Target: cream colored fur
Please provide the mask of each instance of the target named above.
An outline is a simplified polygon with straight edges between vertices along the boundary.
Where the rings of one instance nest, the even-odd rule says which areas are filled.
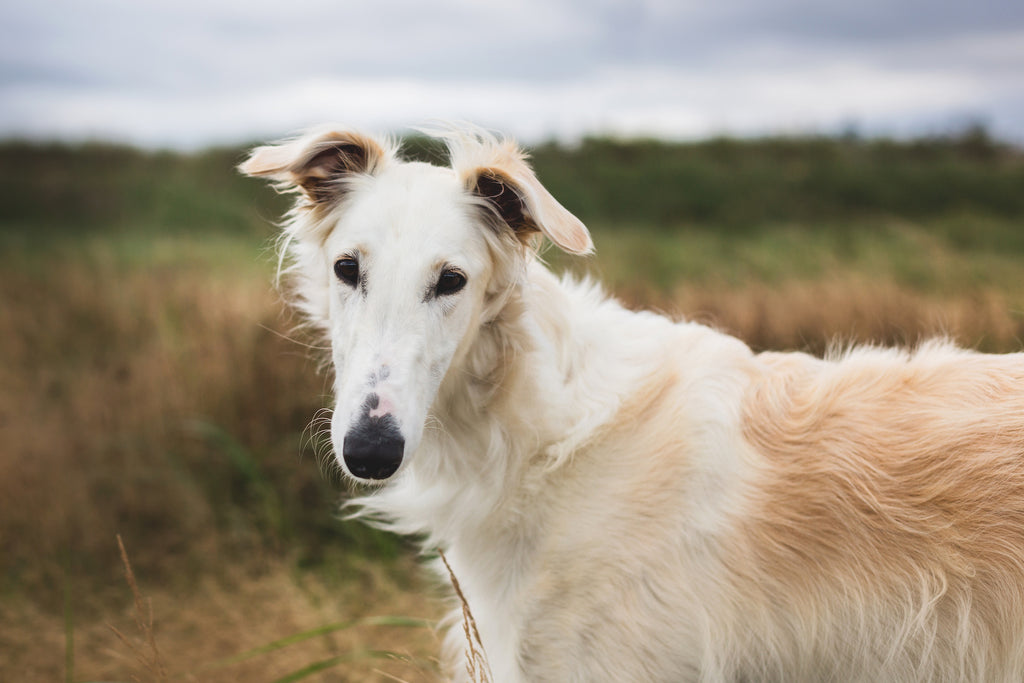
[[[469,264],[470,282],[445,314],[419,314],[407,304],[408,327],[387,323],[390,335],[452,336],[443,354],[424,342],[412,357],[447,363],[434,386],[416,387],[413,368],[389,390],[403,431],[416,436],[396,474],[353,504],[361,515],[445,551],[474,614],[495,682],[749,681],[1024,681],[1024,355],[987,356],[936,341],[913,351],[860,348],[823,360],[800,354],[754,354],[742,342],[706,327],[626,310],[593,286],[553,277],[534,257],[533,244],[540,233],[573,252],[591,249],[586,230],[541,187],[514,146],[477,132],[447,133],[454,169],[404,163],[389,142],[325,128],[283,146],[258,149],[242,169],[304,191],[285,225],[288,258],[302,309],[330,340],[339,375],[349,374],[357,350],[337,347],[372,343],[344,328],[358,319],[346,307],[365,306],[358,323],[390,319],[391,303],[373,299],[375,287],[389,287],[389,300],[425,277],[408,275],[437,243]],[[371,259],[366,305],[332,280],[331,265],[354,233]],[[522,205],[511,217],[475,184],[483,176],[499,180]],[[448,638],[449,669],[456,680],[465,680],[462,629],[457,624]],[[325,172],[321,152],[340,140],[348,157]],[[335,448],[349,417],[351,398],[337,396]],[[334,384],[340,394],[363,389],[341,375]],[[386,335],[371,341],[380,356],[392,341]],[[427,404],[419,407],[401,408],[406,393]],[[385,279],[372,269],[393,264]]]

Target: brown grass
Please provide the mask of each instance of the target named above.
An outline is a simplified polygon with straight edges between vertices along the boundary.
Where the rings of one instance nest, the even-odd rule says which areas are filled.
[[[493,679],[477,625],[467,600],[461,589],[460,584],[445,555],[442,551],[440,557],[448,573],[453,590],[462,607],[464,637],[466,642],[465,654],[467,674],[473,683],[493,683]]]
[[[433,633],[365,626],[335,633],[224,668],[207,668],[211,663],[310,628],[367,615],[439,616],[441,611],[417,576],[412,553],[355,536],[330,520],[339,493],[326,484],[313,459],[298,456],[302,430],[322,403],[327,385],[308,349],[287,339],[291,325],[269,285],[269,268],[227,268],[180,258],[144,258],[133,264],[116,263],[101,249],[94,253],[64,253],[44,263],[0,263],[0,494],[4,518],[0,528],[0,680],[61,681],[66,620],[59,586],[67,584],[74,604],[75,680],[154,680],[153,672],[106,625],[126,634],[139,631],[132,591],[124,585],[116,536],[121,534],[132,551],[133,582],[152,600],[151,636],[169,679],[213,681],[269,681],[317,661],[369,649],[408,653],[413,663],[361,659],[330,670],[334,680],[372,680],[365,673],[380,668],[379,680],[425,680],[437,675],[431,658],[438,649]],[[912,342],[923,336],[947,332],[964,344],[994,351],[1018,350],[1024,330],[1018,293],[991,287],[934,295],[882,279],[845,275],[833,279],[725,286],[682,284],[669,292],[635,284],[619,291],[626,302],[711,322],[762,349],[803,348],[818,352],[834,341]],[[188,428],[196,418],[223,431],[250,462],[253,472],[241,472],[219,445]],[[142,601],[142,625],[147,628],[149,607]]]
[[[849,275],[835,279],[816,281],[790,281],[770,286],[756,282],[742,287],[687,286],[683,283],[667,294],[644,286],[623,289],[621,297],[635,308],[653,308],[669,314],[703,322],[740,337],[757,350],[804,350],[821,355],[830,346],[858,343],[889,345],[911,345],[929,337],[950,336],[962,345],[990,352],[1020,351],[1024,337],[1024,307],[1020,298],[994,288],[977,289],[959,294],[941,296],[919,292],[887,281],[869,280],[863,276]]]
[[[385,571],[367,572],[361,581],[339,587],[310,573],[298,574],[285,562],[275,562],[258,576],[236,570],[201,577],[188,589],[151,584],[141,573],[137,579],[141,594],[144,625],[152,608],[152,635],[166,668],[166,680],[200,681],[204,683],[269,682],[316,662],[372,651],[390,651],[401,657],[389,658],[358,656],[329,669],[327,674],[307,680],[392,682],[395,678],[412,683],[437,681],[439,641],[432,629],[359,626],[331,633],[237,663],[225,665],[224,660],[269,643],[328,624],[379,614],[399,614],[435,620],[442,610],[423,583],[399,584]],[[147,654],[147,634],[138,632],[138,616],[132,591],[123,582],[117,586],[121,599],[109,599],[102,613],[75,623],[76,681],[159,681],[151,661],[140,658],[139,653]],[[0,680],[25,683],[64,681],[62,616],[46,610],[27,598],[7,598],[0,624]],[[111,626],[125,635],[117,637]]]
[[[90,573],[105,565],[105,584],[115,583],[119,571],[114,536],[121,532],[136,548],[133,560],[146,574],[159,576],[167,554],[215,557],[220,544],[208,534],[221,512],[210,498],[230,495],[210,488],[229,484],[230,466],[186,428],[192,418],[204,419],[271,453],[267,468],[284,471],[286,486],[302,487],[320,479],[314,468],[297,466],[297,433],[318,404],[323,385],[301,348],[275,335],[283,326],[274,294],[266,283],[224,280],[184,269],[117,272],[94,264],[69,262],[45,274],[6,271],[0,281],[0,341],[5,362],[0,365],[0,499],[4,500],[4,523],[0,528],[1,566],[20,583],[38,586],[59,582],[61,569],[50,560],[67,554]],[[233,542],[244,544],[248,530],[241,526]],[[302,480],[287,471],[306,470]]]
[[[320,404],[326,386],[308,349],[289,340],[291,323],[283,314],[266,268],[223,273],[209,267],[145,263],[138,266],[111,265],[100,251],[41,265],[5,263],[0,279],[0,420],[0,491],[4,522],[0,526],[0,681],[63,681],[66,620],[60,586],[67,584],[73,606],[75,680],[161,680],[157,673],[206,681],[270,680],[314,662],[373,649],[410,654],[412,664],[362,659],[330,669],[339,681],[375,668],[410,681],[426,680],[436,648],[432,634],[380,628],[355,628],[230,667],[207,670],[206,665],[309,628],[374,613],[437,617],[438,607],[415,580],[410,554],[399,553],[347,534],[331,518],[340,494],[326,482],[313,458],[300,458],[301,431]],[[231,436],[260,479],[227,457],[226,448],[190,428],[196,418]],[[118,534],[132,549],[129,586],[125,586]],[[134,593],[140,585],[150,585],[151,607]],[[265,490],[269,488],[270,503],[255,497]],[[315,562],[307,573],[296,568]]]
[[[152,600],[143,600],[139,589],[126,550],[119,534],[117,540],[125,572],[125,578],[133,597],[136,628],[143,642],[138,644],[111,624],[110,629],[119,640],[135,653],[137,661],[142,665],[147,674],[146,680],[162,683],[167,680],[167,667],[156,644]],[[133,677],[133,679],[142,682],[141,678]]]

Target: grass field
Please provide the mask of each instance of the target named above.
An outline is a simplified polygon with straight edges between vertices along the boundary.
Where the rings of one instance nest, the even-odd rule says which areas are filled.
[[[428,680],[438,645],[431,628],[348,622],[382,614],[433,620],[439,615],[438,590],[420,575],[410,543],[334,517],[345,486],[320,472],[304,428],[327,399],[328,379],[271,287],[273,222],[285,205],[271,190],[231,172],[240,150],[215,150],[198,154],[151,153],[99,145],[76,147],[0,144],[0,432],[0,681],[279,680],[306,672],[306,680]],[[960,137],[908,142],[814,139],[720,140],[689,144],[593,140],[573,149],[550,145],[535,149],[537,172],[565,205],[585,219],[595,234],[598,257],[580,263],[547,251],[551,266],[596,276],[627,303],[709,322],[737,334],[756,348],[822,351],[831,344],[859,341],[909,343],[940,332],[985,351],[1019,350],[1024,333],[1024,155],[971,130]],[[116,539],[123,538],[142,600],[141,628]],[[416,154],[437,155],[427,144],[412,141]]]

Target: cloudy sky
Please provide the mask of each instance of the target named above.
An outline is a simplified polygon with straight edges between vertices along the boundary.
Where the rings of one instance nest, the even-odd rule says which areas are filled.
[[[245,0],[50,0],[33,3],[0,0],[0,136],[75,139],[102,138],[153,146],[193,147],[276,137],[328,120],[382,131],[446,120],[467,120],[533,141],[555,137],[569,141],[591,133],[689,138],[718,134],[860,131],[867,134],[905,135],[942,133],[982,121],[998,136],[1024,144],[1024,1],[1015,0],[519,0],[510,3],[481,0]]]

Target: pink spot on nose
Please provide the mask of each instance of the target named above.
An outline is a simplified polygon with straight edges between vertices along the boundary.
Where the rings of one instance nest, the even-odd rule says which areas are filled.
[[[372,408],[368,413],[368,417],[373,418],[380,418],[393,413],[393,406],[389,400],[381,396],[377,401],[377,405]]]

